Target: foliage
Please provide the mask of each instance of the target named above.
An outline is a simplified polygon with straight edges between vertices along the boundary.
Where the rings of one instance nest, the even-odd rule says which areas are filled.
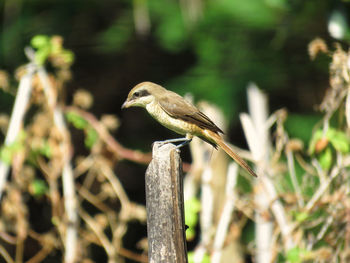
[[[189,252],[191,253],[188,253],[188,262],[191,263],[199,262],[202,263],[210,263],[210,258],[208,254],[205,254],[200,261],[196,260],[195,261],[195,256],[193,252]]]
[[[244,3],[240,1],[205,2],[199,18],[189,28],[185,27],[186,19],[186,9],[181,9],[173,3],[171,8],[168,1],[150,1],[150,12],[155,21],[161,21],[155,32],[158,40],[163,47],[174,52],[190,47],[196,55],[196,63],[183,74],[169,83],[169,87],[183,94],[189,90],[198,98],[202,98],[211,101],[219,102],[224,111],[231,115],[237,111],[240,101],[234,98],[240,97],[246,83],[252,79],[256,80],[264,86],[272,86],[283,81],[284,76],[280,72],[276,75],[271,72],[278,72],[281,65],[277,57],[273,58],[271,54],[266,54],[266,49],[263,45],[256,49],[251,45],[254,41],[256,31],[264,32],[273,31],[283,10],[279,10],[261,1],[251,1]],[[269,66],[262,65],[267,62],[256,58],[263,55],[257,53],[261,51],[265,52],[264,56],[269,57]],[[251,53],[250,49],[255,49],[255,54]],[[240,30],[235,26],[240,24]],[[180,14],[185,13],[185,18]],[[252,32],[248,36],[247,31]],[[235,100],[237,104],[231,101]]]
[[[12,160],[14,155],[20,151],[23,150],[24,146],[24,142],[25,138],[26,137],[24,132],[22,132],[14,142],[8,145],[3,145],[0,150],[0,157],[1,161],[6,163],[7,164],[11,164]]]
[[[17,242],[0,241],[0,256],[8,262],[28,260],[35,262],[46,260],[57,262],[66,260],[72,262],[78,259],[78,255],[85,260],[96,257],[95,252],[90,249],[91,245],[95,244],[105,250],[112,263],[123,257],[145,261],[145,257],[122,248],[122,240],[128,227],[129,222],[137,220],[141,222],[145,221],[145,208],[129,200],[111,166],[124,155],[117,153],[113,147],[116,143],[113,139],[106,142],[106,133],[118,127],[118,121],[112,116],[102,116],[101,122],[82,110],[90,107],[92,103],[91,95],[86,91],[78,90],[74,97],[72,106],[63,106],[59,94],[67,82],[74,56],[72,52],[62,47],[63,39],[57,36],[51,37],[41,35],[33,38],[31,43],[38,51],[26,50],[31,62],[20,68],[20,85],[26,85],[32,90],[29,107],[24,109],[26,113],[25,119],[19,119],[23,131],[17,135],[17,139],[12,143],[5,143],[1,146],[0,177],[6,181],[8,165],[12,168],[12,177],[8,180],[6,189],[0,188],[1,204],[0,233],[17,240]],[[87,156],[72,156],[71,151],[75,147],[71,139],[71,132],[66,126],[65,121],[72,123],[73,127],[85,133],[85,145],[89,151]],[[67,254],[71,253],[74,259],[55,255],[64,247]],[[26,244],[34,241],[40,246],[35,249],[28,249]],[[36,213],[30,203],[34,203],[46,213]],[[18,252],[13,255],[7,252],[4,247],[11,251],[14,247]],[[29,72],[29,67],[36,67],[33,76]],[[47,72],[43,65],[52,68],[52,73]],[[105,231],[110,230],[114,234],[106,236]],[[134,158],[127,155],[123,158]],[[144,156],[138,153],[138,158]],[[78,216],[83,223],[78,222]],[[65,114],[66,120],[62,118]]]
[[[6,4],[3,10],[12,11],[5,15],[0,40],[0,66],[11,72],[25,60],[22,50],[29,43],[35,50],[34,59],[28,57],[36,72],[31,78],[32,90],[30,105],[26,110],[26,118],[20,122],[23,130],[14,143],[0,146],[0,162],[11,167],[11,174],[2,193],[0,219],[0,256],[9,262],[36,261],[62,261],[66,251],[73,248],[74,256],[86,262],[108,258],[109,262],[119,262],[126,259],[145,263],[147,247],[142,240],[136,240],[129,248],[125,237],[133,230],[132,224],[145,225],[145,207],[131,200],[119,180],[125,178],[122,160],[146,164],[151,156],[125,148],[109,134],[118,127],[118,121],[113,117],[112,126],[88,112],[94,100],[91,94],[81,89],[65,98],[67,84],[73,75],[72,66],[76,58],[83,58],[85,52],[94,65],[90,80],[102,75],[103,90],[112,89],[111,94],[122,94],[114,85],[105,85],[105,78],[126,79],[128,83],[145,77],[159,80],[169,88],[183,94],[189,91],[197,98],[217,103],[232,120],[245,102],[245,87],[252,79],[269,92],[285,89],[279,92],[288,91],[286,97],[295,95],[297,88],[308,95],[310,85],[314,86],[318,96],[327,79],[317,79],[329,64],[330,86],[316,114],[273,112],[267,124],[272,140],[269,145],[265,166],[252,158],[252,154],[243,152],[272,184],[262,187],[261,178],[256,181],[241,175],[228,197],[224,186],[218,192],[215,187],[226,180],[226,169],[212,168],[215,179],[208,183],[203,181],[203,166],[193,165],[195,171],[186,176],[194,176],[195,196],[186,203],[187,236],[195,248],[189,254],[189,261],[194,263],[200,253],[201,262],[209,262],[219,253],[220,257],[257,260],[259,253],[255,229],[261,223],[254,218],[259,216],[270,224],[273,230],[269,253],[278,262],[349,262],[349,152],[350,102],[348,89],[350,81],[349,54],[339,43],[329,48],[321,38],[312,42],[308,50],[313,62],[308,64],[305,44],[315,35],[326,35],[326,22],[331,35],[346,42],[349,38],[349,29],[342,8],[334,7],[332,1],[297,1],[273,0],[166,1],[150,0],[106,2],[102,11],[100,1],[71,1],[69,5],[51,3],[40,1]],[[21,82],[28,73],[28,64],[18,69],[15,76],[0,70],[0,109],[8,113],[17,83],[16,79]],[[206,229],[201,213],[209,203],[200,204],[199,199],[204,185],[212,190],[213,211]],[[221,247],[215,239],[226,202],[235,200]],[[258,207],[259,191],[273,188],[275,195],[266,208]],[[70,207],[71,201],[64,181],[70,170],[74,180],[75,208]],[[76,248],[69,243],[66,232],[72,229],[77,231],[78,244]],[[1,139],[6,137],[6,118],[0,118]],[[75,53],[63,46],[63,37],[44,35],[61,33]],[[275,210],[277,204],[287,220],[282,224]],[[138,18],[147,26],[141,31],[136,27]],[[96,55],[110,63],[99,63],[94,61]],[[66,117],[61,127],[56,113]],[[82,151],[79,145],[83,136],[85,147]],[[279,100],[272,108],[285,106]],[[206,152],[203,160],[216,154]],[[111,63],[123,65],[116,70]],[[68,105],[69,98],[73,96],[73,105]],[[113,108],[119,98],[113,97]],[[35,242],[35,249],[26,244]],[[123,75],[124,69],[129,69],[127,76]],[[72,125],[65,128],[65,121]],[[314,101],[309,95],[306,100]]]
[[[189,227],[186,231],[186,238],[187,240],[191,240],[195,237],[196,233],[195,228],[197,226],[198,222],[198,214],[200,210],[200,205],[201,205],[199,200],[195,198],[191,198],[191,199],[185,201],[185,224]]]
[[[123,61],[134,61],[145,52],[150,54],[150,64],[147,59],[141,63],[133,63],[133,76],[162,81],[168,87],[182,94],[190,91],[196,98],[208,100],[221,105],[227,117],[234,120],[245,102],[241,98],[249,81],[253,80],[268,91],[291,88],[293,77],[297,73],[299,77],[312,67],[301,61],[305,46],[312,37],[325,34],[325,21],[328,16],[331,0],[323,1],[315,5],[315,1],[257,0],[248,1],[230,0],[211,1],[203,0],[185,2],[149,0],[106,2],[102,5],[96,0],[83,1],[75,0],[68,4],[64,2],[57,5],[40,0],[33,3],[24,1],[23,6],[14,4],[15,12],[9,12],[4,29],[0,37],[0,67],[14,67],[23,61],[21,49],[33,35],[59,33],[64,36],[65,40],[81,54],[80,49],[89,50],[86,55],[87,61],[94,55],[105,55],[106,66],[116,58],[121,65],[118,70],[124,68]],[[42,35],[38,35],[32,44],[38,49],[37,58],[40,64],[52,50],[56,50],[55,45]],[[175,70],[168,59],[165,64],[161,62],[163,55],[184,57]],[[134,26],[138,20],[143,25],[149,25],[145,32],[138,32]],[[95,65],[95,72],[109,70],[103,65]],[[71,53],[66,53],[66,59],[71,61]],[[147,76],[140,73],[146,70]],[[344,17],[341,12],[337,17]],[[309,76],[302,76],[306,81]],[[173,71],[180,72],[174,76]],[[107,90],[113,87],[102,87]],[[142,67],[144,62],[148,68]],[[30,23],[30,28],[24,27]],[[320,67],[324,72],[326,67]],[[316,26],[315,21],[320,21]]]
[[[51,59],[53,62],[66,64],[68,67],[72,64],[74,60],[74,56],[72,51],[64,49],[62,46],[62,41],[60,37],[54,37],[50,38],[44,35],[38,35],[33,37],[31,41],[31,46],[37,49],[35,56],[36,61],[39,65],[43,65],[46,60]],[[56,57],[60,58],[55,60],[55,56]],[[55,65],[58,67],[60,65]],[[62,62],[59,61],[62,60]]]
[[[73,112],[68,112],[66,115],[68,121],[72,123],[73,124],[75,128],[79,129],[84,130],[85,134],[86,134],[85,139],[85,146],[90,149],[92,148],[97,141],[98,139],[98,135],[96,131],[89,125],[87,121],[78,114],[77,114]]]

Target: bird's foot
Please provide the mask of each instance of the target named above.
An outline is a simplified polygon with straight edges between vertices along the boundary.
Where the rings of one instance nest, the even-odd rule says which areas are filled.
[[[176,146],[177,151],[178,150],[184,146],[185,146],[191,142],[192,141],[192,137],[191,139],[184,138],[185,140],[183,142]]]
[[[182,142],[176,146],[176,150],[178,150],[182,147],[188,144],[192,141],[192,138],[189,138],[191,139],[185,137],[183,138],[170,139],[168,140],[160,141],[156,142],[160,144],[160,146],[161,146],[168,143],[171,143]]]

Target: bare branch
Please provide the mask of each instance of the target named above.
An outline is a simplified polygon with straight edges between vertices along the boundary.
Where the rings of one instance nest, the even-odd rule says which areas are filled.
[[[32,79],[35,72],[35,68],[33,64],[28,64],[26,67],[26,74],[22,77],[20,81],[18,90],[13,109],[9,123],[9,125],[4,144],[5,147],[11,145],[16,139],[19,133],[23,123],[25,114],[29,103],[31,93],[32,85]],[[0,201],[2,196],[6,181],[9,169],[9,164],[5,163],[4,161],[0,160]]]
[[[227,234],[232,217],[235,205],[236,197],[235,189],[237,181],[238,173],[238,165],[235,163],[231,163],[229,167],[227,175],[226,196],[226,200],[217,229],[214,241],[213,248],[214,250],[211,259],[213,263],[220,263],[221,255],[223,247]]]

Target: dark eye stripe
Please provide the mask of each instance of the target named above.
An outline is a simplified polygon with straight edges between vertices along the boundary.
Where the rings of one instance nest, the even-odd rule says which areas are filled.
[[[144,97],[150,95],[150,93],[146,90],[142,90],[135,92],[133,96],[135,98]]]

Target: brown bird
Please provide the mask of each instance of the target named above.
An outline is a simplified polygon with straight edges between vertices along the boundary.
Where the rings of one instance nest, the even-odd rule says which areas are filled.
[[[220,147],[243,168],[249,173],[254,176],[257,177],[254,171],[248,166],[246,162],[235,153],[224,141],[220,134],[221,132],[223,135],[223,131],[212,122],[208,117],[189,102],[179,95],[166,89],[161,86],[151,82],[142,82],[134,87],[129,93],[127,99],[122,105],[122,109],[134,106],[145,108],[152,117],[169,129],[187,137],[183,138],[168,140],[165,142],[177,142],[182,141],[184,142],[177,147],[180,147],[190,142],[194,135],[198,137],[215,147],[215,148]]]

